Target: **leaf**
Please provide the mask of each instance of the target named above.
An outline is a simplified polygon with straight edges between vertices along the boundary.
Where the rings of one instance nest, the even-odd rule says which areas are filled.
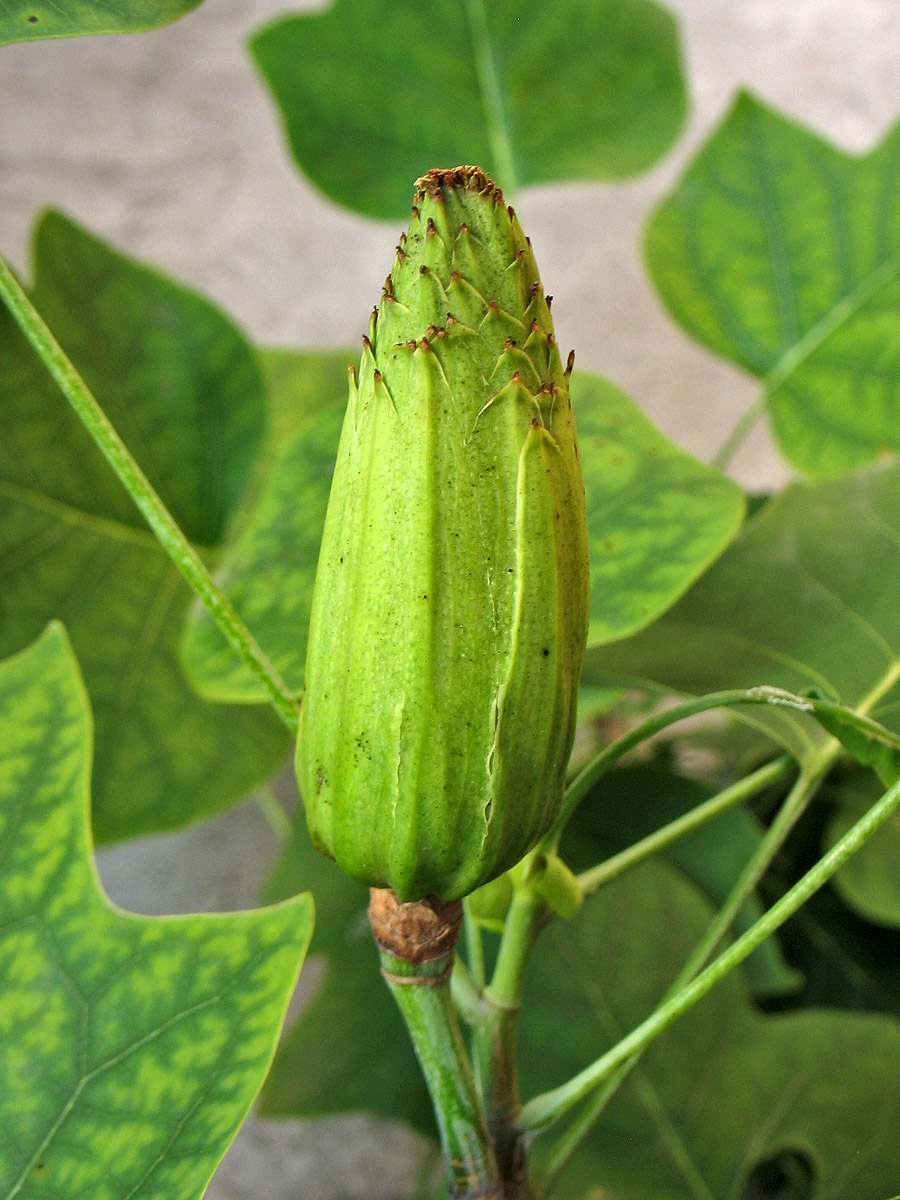
[[[840,480],[790,486],[749,522],[735,542],[670,612],[643,633],[589,656],[584,682],[634,677],[692,694],[762,684],[775,685],[800,694],[812,687],[849,707],[869,714],[895,733],[900,725],[900,608],[895,601],[900,589],[900,465],[872,467]],[[826,736],[808,715],[796,709],[770,706],[740,710],[745,719],[768,732],[801,760],[814,753]]]
[[[673,602],[734,536],[743,515],[743,497],[735,484],[673,445],[658,432],[625,394],[601,377],[575,373],[572,386],[586,486],[592,572],[590,644],[622,636],[648,623]],[[289,388],[299,398],[296,434],[276,457],[259,499],[238,522],[241,531],[225,551],[218,580],[284,678],[297,691],[302,685],[312,587],[346,397],[345,357],[296,354],[292,370],[286,351],[269,368],[282,372],[277,394]],[[194,686],[213,699],[246,702],[265,699],[259,683],[234,657],[210,619],[197,610],[193,616],[184,644],[184,661]]]
[[[745,508],[742,493],[730,480],[672,444],[658,432],[633,401],[611,383],[597,376],[576,372],[571,381],[586,489],[591,570],[591,588],[589,646],[622,638],[650,623],[671,605],[727,546],[740,526]]]
[[[273,772],[287,753],[290,738],[269,709],[206,705],[191,690],[177,660],[177,646],[191,594],[4,308],[0,321],[0,652],[8,655],[31,641],[52,617],[65,619],[94,705],[97,733],[94,779],[94,833],[101,841],[186,823],[236,800]],[[265,417],[263,389],[251,350],[232,324],[202,298],[120,255],[58,214],[50,213],[41,220],[35,236],[35,302],[188,535],[208,547],[220,539],[262,439]]]
[[[650,764],[621,768],[605,775],[575,812],[571,821],[574,857],[570,863],[577,870],[587,869],[600,859],[616,854],[709,799],[714,789],[694,780]],[[761,840],[761,827],[755,816],[742,806],[727,810],[661,851],[661,857],[677,868],[718,906],[724,903],[740,873]],[[746,961],[744,968],[751,991],[758,997],[772,997],[795,992],[803,980],[786,965],[775,936],[764,943]],[[747,929],[764,914],[760,903],[754,896],[743,905],[733,925],[736,936]],[[570,861],[568,843],[563,842],[562,855]]]
[[[430,1099],[410,1041],[390,992],[379,976],[378,958],[367,917],[368,889],[350,879],[311,846],[302,814],[290,841],[269,882],[265,893],[270,901],[294,894],[303,885],[316,895],[317,916],[312,951],[320,960],[324,975],[318,989],[280,1045],[261,1097],[260,1110],[270,1115],[304,1117],[340,1112],[365,1111],[404,1122],[432,1137],[436,1136]]]
[[[234,516],[235,537],[226,546],[218,581],[263,646],[279,673],[298,692],[302,687],[312,590],[340,431],[347,402],[347,366],[351,352],[320,354],[271,350],[261,356],[269,386],[270,406],[276,415],[278,442],[272,441],[265,481]],[[258,702],[266,698],[257,677],[239,660],[205,610],[195,604],[181,650],[186,672],[198,691],[214,700]]]
[[[413,0],[340,0],[324,12],[281,18],[254,35],[250,47],[279,107],[293,154],[301,168],[328,196],[353,209],[378,218],[401,219],[408,215],[414,181],[432,167],[477,162],[509,192],[527,184],[553,180],[622,178],[648,167],[667,149],[681,127],[686,107],[675,23],[669,12],[651,0],[558,0],[524,9],[514,0],[444,0],[424,6]]]
[[[673,315],[694,337],[760,378],[778,442],[788,459],[808,476],[829,476],[860,466],[887,450],[900,450],[900,239],[900,125],[896,125],[879,145],[863,156],[849,156],[744,93],[692,162],[676,190],[658,207],[646,230],[646,256],[654,282]]]
[[[873,720],[826,701],[814,700],[812,704],[812,712],[821,725],[842,743],[844,747],[860,764],[872,767],[885,788],[892,786],[900,777],[900,738]]]
[[[852,1196],[857,1200],[883,1200],[900,1174],[900,1098],[895,1083],[900,1054],[900,1029],[893,1018],[821,1011],[762,1017],[749,1004],[741,973],[734,972],[652,1046],[607,1110],[559,1194],[569,1197],[604,1195],[660,1200],[738,1200],[754,1167],[785,1150],[800,1150],[813,1166],[815,1200]],[[522,1010],[524,1094],[564,1081],[648,1015],[704,931],[710,908],[668,869],[649,863],[589,900],[576,923],[557,923],[538,950]]]
[[[88,34],[137,32],[162,26],[193,10],[201,0],[128,0],[127,5],[115,4],[107,0],[68,0],[63,4],[49,0],[4,0],[0,16],[0,45],[12,42]]]
[[[62,627],[55,624],[30,648],[0,665],[0,1072],[0,1194],[5,1200],[89,1196],[104,1200],[193,1200],[198,1199],[262,1083],[311,930],[312,903],[305,895],[271,909],[215,916],[146,918],[118,911],[102,894],[92,862],[88,823],[91,728],[89,705]]]

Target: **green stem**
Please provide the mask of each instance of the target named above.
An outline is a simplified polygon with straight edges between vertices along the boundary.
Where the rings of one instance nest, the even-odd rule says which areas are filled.
[[[254,793],[257,804],[264,818],[277,839],[282,846],[287,842],[291,835],[292,827],[290,820],[271,786],[263,785]]]
[[[710,923],[703,937],[663,998],[663,1005],[689,983],[708,960],[745,902],[756,886],[839,752],[839,746],[831,740],[822,750],[816,763],[802,771],[767,831],[733,887],[724,904]],[[606,1081],[600,1092],[590,1097],[584,1109],[542,1160],[537,1195],[545,1195],[583,1139],[595,1124],[618,1089],[640,1060],[643,1051],[639,1051]]]
[[[733,428],[719,450],[712,459],[712,465],[723,472],[730,464],[735,455],[768,408],[770,391],[767,385],[757,398],[742,415]]]
[[[589,896],[622,874],[689,833],[704,823],[782,778],[791,768],[793,761],[789,756],[781,756],[733,784],[703,803],[617,854],[578,875],[577,881],[584,895]]]
[[[433,1103],[448,1172],[448,1181],[452,1200],[502,1200],[503,1192],[483,1113],[476,1092],[471,1068],[451,998],[449,976],[454,957],[451,953],[421,964],[413,964],[379,949],[382,972],[403,1016],[426,1080]]]
[[[546,1128],[606,1080],[687,1011],[779,928],[900,808],[900,783],[897,783],[764,915],[692,981],[679,990],[629,1035],[577,1076],[560,1087],[535,1098],[526,1105],[520,1116],[520,1125],[534,1133]]]
[[[128,492],[173,563],[202,602],[227,639],[264,686],[274,707],[292,732],[297,732],[299,703],[222,592],[213,581],[207,569],[132,456],[96,400],[26,295],[6,262],[0,257],[0,295],[25,336]]]
[[[838,743],[829,742],[823,750],[815,766],[802,770],[775,817],[743,869],[724,904],[710,923],[702,939],[672,985],[672,992],[690,981],[709,960],[745,902],[755,889],[840,752]]]
[[[464,921],[463,921],[466,943],[468,966],[475,986],[480,992],[484,987],[486,978],[483,941],[480,925],[471,912],[468,897],[463,900]]]
[[[603,749],[579,772],[567,787],[561,815],[554,828],[553,837],[557,843],[562,829],[576,807],[590,792],[602,776],[625,755],[646,739],[682,720],[716,708],[763,704],[768,706],[799,708],[807,712],[812,707],[809,702],[782,689],[765,687],[755,687],[747,689],[730,689],[686,700],[648,718]]]

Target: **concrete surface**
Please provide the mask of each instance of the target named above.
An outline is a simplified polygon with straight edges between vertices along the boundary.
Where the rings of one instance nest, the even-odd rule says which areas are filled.
[[[313,348],[357,341],[392,257],[398,226],[370,221],[333,208],[289,163],[272,107],[244,52],[245,35],[280,12],[312,7],[296,0],[207,0],[193,15],[154,34],[26,44],[0,49],[0,250],[23,266],[27,232],[38,209],[56,204],[114,243],[188,281],[217,299],[258,340]],[[641,268],[637,245],[646,215],[742,84],[849,149],[866,149],[900,112],[900,3],[888,0],[669,0],[681,19],[693,107],[686,135],[656,170],[618,186],[548,186],[525,192],[516,202],[552,294],[560,344],[577,348],[579,363],[610,376],[640,401],[669,436],[701,456],[710,456],[757,391],[752,381],[690,343],[659,308]],[[398,1129],[355,1118],[309,1124],[250,1121],[209,1188],[209,1200],[398,1200],[409,1193],[422,1146]],[[147,839],[100,855],[102,875],[113,899],[136,910],[164,912],[249,905],[274,851],[274,841],[252,805],[172,837]],[[745,447],[735,464],[736,477],[751,488],[777,484],[786,474],[761,431]]]

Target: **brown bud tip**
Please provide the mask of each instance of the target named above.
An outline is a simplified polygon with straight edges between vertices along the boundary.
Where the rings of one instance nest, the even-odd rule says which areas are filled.
[[[367,335],[363,335],[362,339],[364,348],[372,353],[373,349],[370,339]]]
[[[548,309],[550,309],[552,305],[553,297],[552,295],[546,295],[545,298],[545,302],[547,305]]]
[[[575,356],[574,349],[569,352],[565,370],[566,375],[571,374],[574,366]]]
[[[462,904],[457,900],[447,902],[431,897],[408,903],[401,903],[391,888],[371,888],[368,915],[375,939],[381,949],[397,958],[412,964],[424,963],[450,954],[455,946],[462,917]]]
[[[437,235],[437,230],[433,220],[430,216],[427,221],[426,227],[426,231],[427,235]]]
[[[465,189],[481,193],[499,195],[500,191],[480,167],[472,165],[463,165],[453,168],[434,168],[416,181],[416,187],[419,191],[436,199],[441,198],[445,191]]]
[[[429,271],[428,265],[422,264],[420,267],[420,275],[426,275]]]

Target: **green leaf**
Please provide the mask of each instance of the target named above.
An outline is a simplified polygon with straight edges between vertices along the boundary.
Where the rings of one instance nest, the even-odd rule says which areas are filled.
[[[290,841],[265,890],[269,901],[291,895],[303,885],[316,895],[316,927],[311,949],[324,973],[316,993],[282,1041],[261,1097],[261,1112],[281,1116],[309,1116],[362,1110],[405,1122],[430,1136],[436,1136],[431,1104],[418,1062],[394,1001],[379,974],[378,958],[367,917],[368,889],[347,877],[329,860],[312,848],[302,814]]]
[[[895,1085],[900,1053],[900,1029],[893,1018],[821,1011],[762,1017],[749,1003],[741,973],[736,971],[653,1045],[614,1100],[558,1194],[573,1198],[599,1194],[657,1200],[738,1200],[754,1167],[785,1150],[798,1150],[812,1164],[815,1200],[853,1195],[854,1200],[883,1200],[900,1175],[900,1096]],[[538,949],[522,1013],[524,1094],[564,1081],[648,1015],[706,928],[710,908],[668,869],[650,863],[589,900],[577,922],[556,924]]]
[[[689,587],[735,536],[743,518],[744,500],[740,490],[719,472],[693,458],[663,437],[628,396],[602,377],[576,372],[571,380],[585,482],[589,528],[591,583],[589,646],[625,637],[653,621]]]
[[[900,450],[900,396],[896,384],[900,358],[900,124],[871,152],[859,157],[846,154],[744,93],[696,157],[675,191],[657,208],[646,231],[646,255],[653,279],[672,313],[694,337],[760,378],[776,436],[787,458],[803,472],[820,478],[864,464],[886,450]]]
[[[744,511],[741,491],[717,471],[697,461],[663,437],[625,394],[601,377],[575,373],[571,380],[586,487],[591,557],[591,645],[621,637],[650,622],[677,599],[735,535]],[[295,434],[276,455],[261,494],[235,521],[239,532],[224,554],[218,580],[283,677],[297,691],[302,685],[311,592],[346,398],[346,355],[282,354],[266,360],[279,411],[285,412],[283,394],[295,396]],[[265,699],[260,683],[235,657],[210,619],[198,610],[194,614],[183,645],[185,666],[196,688],[212,699],[245,702]]]
[[[900,725],[900,605],[900,466],[873,467],[837,481],[792,485],[749,522],[735,542],[669,613],[637,636],[589,655],[585,682],[631,677],[690,694],[768,683],[800,694],[812,688],[851,708],[867,713],[895,732]],[[826,735],[810,716],[796,708],[769,706],[742,710],[742,716],[774,737],[802,760],[816,751]]]
[[[306,895],[271,909],[227,915],[167,918],[141,918],[114,908],[102,893],[92,863],[88,821],[91,732],[90,709],[64,631],[56,624],[32,647],[0,665],[0,1074],[0,1194],[5,1200],[89,1196],[104,1200],[193,1200],[199,1198],[263,1080],[311,930],[312,904]]]
[[[561,852],[576,870],[585,870],[601,858],[616,854],[709,799],[714,789],[697,781],[656,766],[638,765],[609,772],[575,811],[571,823],[572,854],[565,839]],[[759,822],[747,809],[738,807],[727,810],[665,849],[661,856],[704,891],[712,902],[723,905],[746,862],[750,859],[762,836]],[[802,981],[798,973],[790,969],[782,957],[777,939],[773,937],[756,950],[743,965],[749,985],[756,997],[780,996],[796,991]],[[745,931],[763,914],[763,906],[754,896],[741,907],[733,927],[736,935]]]
[[[246,623],[252,629],[281,676],[298,692],[302,687],[312,590],[342,420],[347,402],[347,366],[351,352],[313,353],[266,351],[261,360],[266,373],[275,430],[266,460],[266,474],[260,485],[235,514],[233,539],[227,542],[218,581]],[[214,700],[257,702],[266,698],[257,677],[240,661],[206,611],[195,604],[181,650],[186,671],[197,690]]]
[[[873,720],[826,701],[812,700],[812,711],[819,723],[830,733],[839,740],[847,751],[861,764],[872,768],[885,788],[892,786],[900,777],[900,737]]]
[[[240,709],[201,702],[186,682],[176,651],[191,595],[123,489],[3,307],[0,320],[0,655],[16,651],[33,639],[53,616],[65,619],[96,711],[97,741],[94,778],[94,832],[101,841],[183,824],[238,799],[275,769],[288,751],[289,739],[274,713],[259,707]],[[56,213],[42,219],[35,235],[34,297],[36,304],[188,535],[208,547],[218,541],[242,490],[264,433],[265,399],[253,353],[231,322],[199,296],[124,257]]]
[[[5,0],[0,13],[0,44],[29,40],[91,34],[137,32],[156,28],[173,21],[197,7],[201,0],[129,0],[126,5],[114,4],[107,0],[68,0],[63,4],[49,0]]]
[[[667,149],[681,127],[686,107],[675,23],[669,12],[651,0],[557,0],[524,9],[514,0],[439,0],[426,6],[411,0],[340,0],[324,12],[282,17],[255,35],[250,47],[281,111],[291,149],[299,165],[326,194],[346,206],[375,217],[401,219],[408,215],[414,181],[432,167],[477,162],[510,193],[525,184],[554,180],[622,178],[648,167]]]

